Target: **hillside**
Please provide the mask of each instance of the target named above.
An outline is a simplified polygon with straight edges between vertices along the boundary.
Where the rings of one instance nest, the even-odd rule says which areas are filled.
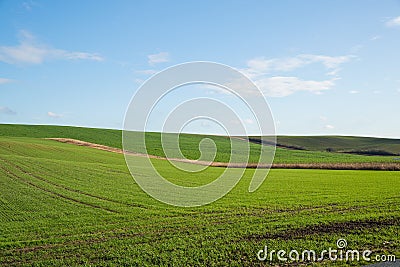
[[[277,143],[283,146],[300,148],[313,151],[322,151],[331,150],[336,152],[369,151],[384,151],[395,154],[400,154],[400,139],[379,138],[367,137],[343,136],[279,136]]]
[[[280,145],[276,150],[274,163],[283,164],[314,163],[366,163],[375,162],[379,163],[387,162],[398,163],[397,157],[393,156],[367,156],[337,153],[327,153],[325,147],[332,147],[336,151],[347,149],[351,150],[352,143],[355,148],[372,149],[380,149],[379,144],[385,149],[400,142],[400,140],[392,139],[366,138],[358,137],[285,137],[278,137],[278,142]],[[70,138],[117,148],[122,148],[121,139],[122,134],[120,130],[61,126],[35,125],[20,125],[0,124],[0,136],[7,137],[54,138]],[[190,159],[198,159],[201,154],[198,148],[200,141],[205,137],[213,139],[217,147],[218,151],[214,161],[219,162],[229,162],[231,151],[231,145],[228,138],[221,136],[210,136],[202,135],[180,134],[180,147],[184,156]],[[161,147],[160,133],[147,133],[147,151],[135,151],[138,152],[144,152],[155,156],[166,157]],[[261,148],[268,151],[269,146],[261,146],[255,143],[251,143],[249,162],[257,162]],[[236,154],[238,162],[246,162],[246,155],[241,155],[243,150],[232,152]],[[285,146],[300,146],[305,147],[311,151],[289,149],[281,148]],[[234,139],[242,148],[248,145],[244,140]],[[172,157],[181,157],[178,153]]]
[[[51,138],[60,137],[69,138],[91,142],[109,146],[118,148],[122,148],[121,139],[122,132],[120,130],[108,129],[89,128],[79,127],[66,126],[44,125],[30,125],[8,124],[0,124],[0,136],[24,137],[43,138]]]
[[[337,152],[357,150],[382,150],[397,154],[400,154],[400,139],[366,137],[346,136],[277,136],[277,142],[281,147],[296,148],[313,151],[325,151],[329,148]],[[69,126],[35,125],[0,124],[0,136],[29,137],[45,138],[54,137],[61,137],[70,138],[92,142],[119,148],[121,148],[121,130],[77,127]]]

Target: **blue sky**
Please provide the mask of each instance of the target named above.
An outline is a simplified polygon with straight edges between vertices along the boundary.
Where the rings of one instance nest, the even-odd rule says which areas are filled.
[[[331,134],[391,137],[400,137],[400,126],[398,122],[400,93],[400,1],[160,1],[22,1],[0,0],[0,123],[52,124],[115,128],[121,128],[126,108],[132,96],[142,83],[156,72],[173,65],[190,61],[211,61],[226,64],[238,69],[250,77],[265,94],[274,115],[278,134],[303,135]]]

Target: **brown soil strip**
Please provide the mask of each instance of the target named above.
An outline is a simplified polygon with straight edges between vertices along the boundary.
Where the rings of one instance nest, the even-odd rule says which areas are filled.
[[[274,239],[278,238],[286,240],[290,240],[299,238],[303,238],[306,236],[326,234],[339,233],[348,233],[356,231],[366,230],[371,229],[379,229],[394,226],[400,225],[400,217],[394,217],[381,220],[376,219],[357,221],[335,222],[328,224],[322,224],[314,225],[302,228],[285,230],[277,233],[266,233],[262,235],[252,235],[245,237],[246,240],[250,240],[259,241],[269,239]]]
[[[400,171],[400,163],[391,163],[389,162],[385,163],[371,162],[369,163],[289,163],[291,164],[279,163],[273,164],[272,168],[285,169],[320,169],[341,170],[371,170],[394,171]]]
[[[46,138],[44,139],[52,140],[64,143],[72,144],[80,146],[84,146],[94,148],[105,151],[113,152],[116,153],[123,154],[123,150],[118,148],[108,147],[110,146],[101,145],[84,141],[68,138]]]
[[[266,168],[289,169],[320,169],[343,170],[375,170],[396,171],[400,171],[400,164],[398,163],[358,163],[273,163],[272,166],[268,164],[246,163],[233,163],[215,162],[211,162],[174,158],[167,158],[171,161],[190,163],[200,165],[217,167],[240,168]],[[110,152],[118,153],[150,158],[168,160],[163,157],[138,153],[125,151],[121,149],[74,139],[66,138],[45,138],[47,139],[65,143],[88,147]]]

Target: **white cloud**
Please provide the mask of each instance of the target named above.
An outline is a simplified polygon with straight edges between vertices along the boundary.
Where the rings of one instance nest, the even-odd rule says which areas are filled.
[[[298,57],[291,58],[277,59],[265,59],[264,57],[260,57],[258,58],[252,59],[247,62],[248,70],[254,74],[270,72],[271,71],[289,71],[300,67],[306,64],[305,63],[304,61]]]
[[[0,114],[12,115],[16,115],[16,112],[7,107],[1,106],[0,107]]]
[[[321,116],[319,117],[321,121],[327,121],[328,119],[328,118],[324,116]]]
[[[357,44],[353,46],[350,48],[350,53],[355,54],[355,53],[359,53],[364,47],[365,46],[361,44]]]
[[[334,69],[338,68],[341,64],[348,62],[350,59],[354,57],[353,55],[341,56],[331,57],[333,56],[318,55],[314,55],[308,54],[310,55],[300,55],[300,57],[305,58],[303,59],[308,60],[307,64],[314,63],[322,63],[326,68],[330,69]]]
[[[105,60],[100,55],[91,53],[84,52],[80,52],[68,51],[60,49],[56,49],[40,43],[36,41],[36,39],[33,35],[26,31],[20,31],[20,41],[18,45],[14,46],[0,46],[0,61],[11,64],[40,64],[47,60],[54,60],[58,59],[67,60],[87,60],[100,61]]]
[[[247,61],[247,68],[242,70],[246,74],[251,78],[274,71],[278,71],[283,72],[291,71],[305,66],[310,64],[317,63],[323,64],[327,69],[331,70],[332,74],[336,75],[339,70],[339,66],[344,63],[348,62],[348,61],[355,56],[350,55],[342,56],[331,56],[321,55],[305,54],[301,54],[294,57],[288,58],[281,58],[267,59],[263,57],[255,58]]]
[[[392,19],[390,19],[390,20],[386,22],[386,26],[389,27],[393,27],[400,26],[400,16],[397,17]]]
[[[212,95],[213,94],[217,94],[232,95],[232,92],[229,90],[223,87],[218,86],[213,84],[203,83],[198,83],[200,84],[196,84],[196,87],[201,90],[203,90],[208,94]],[[238,81],[236,80],[229,83],[223,84],[228,88],[232,88],[230,87],[239,88],[236,86],[243,84],[244,84],[244,86],[240,86],[241,91],[245,91],[245,89],[248,84],[249,83],[243,83],[243,81]]]
[[[326,125],[323,127],[326,129],[332,129],[336,128],[332,125],[328,125],[330,124]]]
[[[352,90],[348,92],[351,94],[356,94],[360,93],[360,92],[356,90]]]
[[[244,122],[247,124],[253,124],[254,122],[254,120],[252,119],[244,119]]]
[[[94,53],[80,52],[75,52],[61,51],[63,52],[58,55],[62,58],[63,58],[71,60],[88,60],[99,61],[103,61],[104,59],[103,57],[98,54]]]
[[[58,114],[50,111],[46,113],[48,114],[47,115],[50,117],[55,118],[60,118],[64,116],[62,114]]]
[[[306,91],[315,93],[319,95],[323,91],[331,89],[334,85],[334,79],[328,80],[317,81],[311,80],[302,80],[296,77],[287,77],[277,76],[275,77],[267,78],[263,78],[255,81],[256,84],[266,95],[274,97],[282,97],[287,96],[299,91]]]
[[[301,54],[294,57],[286,58],[279,58],[267,59],[263,57],[255,58],[247,61],[247,68],[240,70],[256,83],[256,84],[266,95],[276,97],[282,97],[290,95],[298,91],[308,91],[317,94],[321,94],[325,91],[330,89],[335,85],[335,81],[339,79],[338,74],[341,69],[340,66],[355,57],[353,55],[337,56],[318,55],[308,54]],[[319,80],[306,80],[293,76],[279,76],[267,77],[273,72],[289,72],[315,63],[322,64],[324,68],[329,71],[324,75],[334,76],[328,79],[326,78]],[[246,87],[241,90],[246,91]]]
[[[374,35],[376,36],[373,36],[369,39],[372,41],[378,40],[382,38],[382,36],[378,35]]]
[[[335,76],[337,77],[339,72],[341,71],[341,68],[335,68],[335,69],[326,73],[326,75],[331,76]]]
[[[136,73],[146,75],[152,75],[157,73],[159,71],[152,69],[147,69],[145,70],[139,70],[135,71]]]
[[[14,80],[4,78],[0,78],[0,84],[4,84],[12,82]]]
[[[169,53],[167,52],[161,52],[157,54],[154,54],[148,55],[148,62],[150,65],[154,65],[159,63],[168,62],[169,60]]]
[[[29,0],[31,1],[25,1],[22,3],[22,7],[27,11],[31,11],[33,7],[37,6],[37,3],[33,1]]]
[[[140,85],[144,83],[146,81],[144,79],[140,79],[138,78],[134,80],[135,83],[140,84]]]

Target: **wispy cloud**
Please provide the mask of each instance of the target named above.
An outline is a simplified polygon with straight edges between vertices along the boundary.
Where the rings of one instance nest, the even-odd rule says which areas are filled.
[[[154,65],[159,63],[168,62],[170,57],[168,52],[160,52],[160,53],[148,55],[148,64],[150,65]]]
[[[331,70],[337,70],[341,64],[350,61],[354,57],[353,55],[341,56],[335,56],[337,57],[322,55],[303,54],[293,57],[285,58],[281,58],[267,59],[263,57],[256,58],[252,59],[247,62],[247,68],[243,70],[245,73],[251,77],[276,71],[281,72],[286,72],[294,70],[305,66],[311,64],[316,63],[320,63],[324,65],[327,69]]]
[[[86,60],[101,61],[105,59],[98,54],[93,53],[81,52],[68,51],[66,50],[53,48],[37,41],[35,37],[30,33],[26,31],[20,31],[19,44],[14,46],[0,46],[0,61],[11,64],[40,64],[47,60]]]
[[[144,83],[146,81],[144,79],[136,78],[134,81],[135,83],[140,85]]]
[[[383,37],[379,35],[374,35],[376,36],[372,36],[370,39],[371,41],[375,41],[380,39]]]
[[[310,80],[302,80],[296,77],[275,76],[277,77],[265,78],[259,79],[255,81],[256,85],[267,95],[273,97],[281,97],[288,96],[296,92],[301,91],[306,91],[314,93],[319,94],[323,91],[331,89],[334,85],[334,80],[324,80],[320,81]]]
[[[325,122],[329,119],[325,116],[322,116],[322,114],[319,118],[320,120]]]
[[[400,16],[393,18],[387,21],[386,24],[387,27],[393,27],[400,26]]]
[[[62,114],[58,114],[50,111],[46,113],[48,114],[47,115],[50,117],[55,118],[60,118],[64,116]]]
[[[0,106],[0,114],[11,115],[16,115],[16,112],[15,111],[10,109],[10,108],[4,106]]]
[[[75,52],[61,51],[63,52],[59,54],[59,57],[62,58],[70,60],[84,60],[103,61],[104,59],[104,58],[98,54],[94,53],[80,52]]]
[[[22,1],[22,6],[25,10],[30,11],[31,11],[33,7],[37,6],[37,3],[33,1],[24,1],[23,3]]]
[[[151,69],[147,69],[145,70],[139,70],[135,71],[136,73],[146,75],[152,75],[158,72],[157,70]]]
[[[14,80],[3,78],[0,77],[0,84],[4,84],[12,82]]]
[[[352,90],[348,92],[351,94],[356,94],[360,93],[360,92],[356,90]]]
[[[325,116],[319,116],[320,121],[324,124],[323,127],[325,129],[330,130],[336,128],[331,124],[329,124],[329,119]]]
[[[246,118],[248,119],[244,119],[244,122],[247,124],[254,124],[254,120],[252,119]]]
[[[316,94],[320,94],[324,91],[331,89],[335,85],[335,81],[339,79],[338,74],[341,69],[340,66],[355,57],[353,55],[339,56],[316,55],[310,54],[301,54],[294,57],[286,58],[278,58],[268,59],[261,57],[252,59],[247,62],[247,67],[241,71],[252,79],[256,84],[266,95],[274,97],[281,97],[288,96],[299,91],[308,91]],[[331,76],[329,79],[325,77],[319,80],[307,80],[299,78],[300,77],[282,75],[278,76],[268,77],[271,73],[280,72],[289,72],[315,63],[322,64],[327,71],[326,75]]]

